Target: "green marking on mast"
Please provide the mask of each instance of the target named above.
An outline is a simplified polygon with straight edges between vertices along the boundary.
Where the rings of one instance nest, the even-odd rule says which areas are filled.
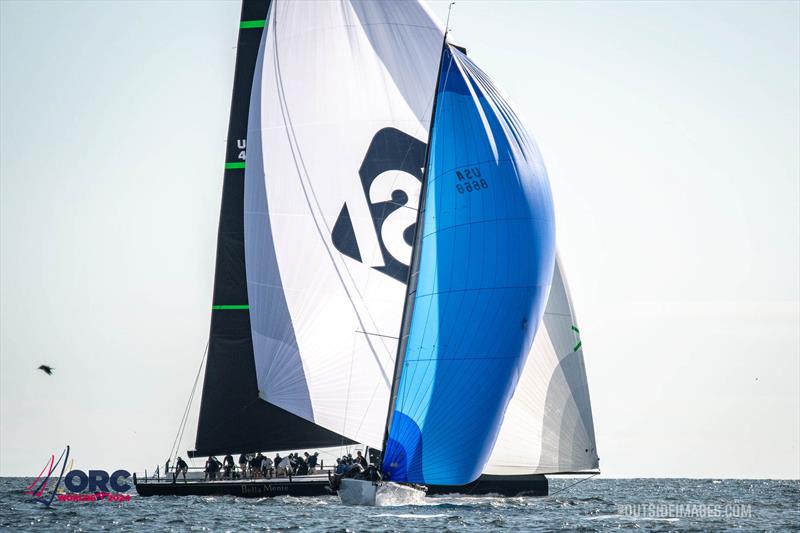
[[[574,346],[573,351],[573,352],[577,352],[581,347],[582,346],[582,342],[578,337],[578,343]],[[579,330],[575,325],[571,325],[571,329],[579,336]]]
[[[212,310],[245,310],[249,309],[249,305],[246,304],[242,305],[212,305]]]
[[[261,28],[265,27],[266,20],[262,19],[263,20],[246,20],[240,22],[240,29],[252,29]]]
[[[245,162],[226,162],[225,165],[225,169],[244,169],[245,167]]]

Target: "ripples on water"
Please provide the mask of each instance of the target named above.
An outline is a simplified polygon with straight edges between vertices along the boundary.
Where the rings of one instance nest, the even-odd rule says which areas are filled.
[[[449,496],[428,497],[425,505],[371,508],[342,506],[336,497],[239,499],[232,497],[132,497],[128,503],[92,502],[57,502],[49,509],[32,501],[23,491],[30,481],[20,478],[0,478],[0,529],[14,531],[291,531],[295,530],[337,532],[474,532],[490,530],[524,531],[640,529],[663,531],[717,531],[730,529],[772,531],[797,531],[800,527],[800,481],[746,480],[631,479],[625,480],[591,479],[557,495],[543,498],[518,498]],[[717,506],[723,516],[669,516],[669,505],[695,506],[683,509],[698,515],[706,506]],[[550,481],[553,493],[577,480],[555,479]],[[726,505],[730,515],[724,517]]]

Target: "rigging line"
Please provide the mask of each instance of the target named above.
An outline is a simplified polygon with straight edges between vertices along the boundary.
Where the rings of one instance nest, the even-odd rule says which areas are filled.
[[[169,459],[173,459],[173,455],[177,455],[177,449],[180,443],[179,438],[181,438],[183,433],[190,408],[204,363],[208,352],[210,339],[206,345],[204,352],[188,401],[179,425],[178,431],[172,446],[170,450]]]
[[[184,417],[183,425],[181,429],[179,438],[178,439],[178,443],[175,452],[176,456],[183,441],[183,438],[186,427],[188,420],[189,411],[187,408],[185,419]],[[189,402],[187,407],[191,408],[190,407],[192,403],[195,393],[195,389],[190,396]]]
[[[399,339],[399,337],[369,332],[358,330],[356,330],[355,333],[359,333],[370,336],[375,336],[388,338],[395,339]]]
[[[274,62],[279,101],[286,129],[287,137],[290,147],[294,146],[296,148],[291,150],[300,183],[315,226],[333,267],[350,302],[359,324],[363,328],[363,321],[360,313],[354,301],[325,238],[320,223],[324,225],[329,234],[330,230],[323,216],[321,222],[315,215],[306,185],[303,179],[303,173],[309,178],[299,145],[295,136],[293,124],[289,113],[287,100],[285,95],[276,38],[274,46]],[[381,373],[383,380],[389,385],[389,379],[375,348],[367,336],[367,343]],[[345,264],[344,268],[353,283],[356,292],[363,302],[363,297],[353,279],[352,274]],[[315,193],[309,179],[308,188],[320,212],[322,211]],[[374,319],[367,310],[366,314],[374,324]],[[276,21],[273,26],[278,26]]]
[[[193,384],[192,390],[181,418],[179,424],[178,430],[172,446],[169,453],[168,459],[171,460],[177,455],[177,451],[180,444],[180,440],[182,437],[183,432],[183,428],[186,422],[187,416],[187,412],[193,398],[196,384]],[[202,361],[201,366],[202,368]]]
[[[411,207],[406,204],[401,204],[397,202],[391,201],[387,201],[382,203],[387,203],[398,206],[400,208],[404,208],[409,209],[414,211],[418,211],[418,208]],[[394,183],[396,183],[396,178],[393,183],[393,187],[395,186]]]
[[[456,2],[454,1],[449,4],[448,10],[448,14],[446,22],[445,35],[446,35],[449,30],[449,24],[451,13],[452,8],[455,4]]]
[[[365,413],[369,412],[370,408],[371,408],[374,401],[376,392],[380,386],[380,382],[376,381],[376,384],[371,394],[369,403],[364,411]],[[362,415],[360,423],[358,427],[355,432],[356,435],[360,435],[361,429],[368,417]],[[361,444],[366,444],[365,442]]]
[[[180,431],[174,452],[177,456],[186,426],[188,420],[188,416],[193,400],[196,391],[196,387],[194,385],[188,401],[181,424],[179,427]]]
[[[577,482],[570,485],[559,490],[554,493],[548,496],[552,497],[573,487],[598,475],[599,475],[599,472],[593,474],[586,478],[582,479]]]

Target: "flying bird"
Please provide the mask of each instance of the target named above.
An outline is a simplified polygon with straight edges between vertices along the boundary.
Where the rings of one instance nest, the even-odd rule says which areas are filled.
[[[47,365],[40,365],[38,368],[38,369],[43,371],[44,372],[48,375],[52,375],[54,368],[51,367]]]

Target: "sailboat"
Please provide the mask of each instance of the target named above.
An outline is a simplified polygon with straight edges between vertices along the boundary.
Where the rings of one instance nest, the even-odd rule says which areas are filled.
[[[189,457],[359,445],[381,450],[392,479],[422,480],[431,492],[547,493],[545,474],[597,469],[591,411],[577,330],[556,253],[547,179],[538,151],[494,83],[457,48],[445,41],[443,28],[420,2],[303,2],[244,0],[242,5],[221,207],[211,325],[195,444]],[[487,368],[504,368],[504,378],[480,379],[475,388],[488,387],[485,410],[449,413],[450,419],[475,439],[463,448],[442,447],[441,454],[469,454],[459,475],[412,477],[419,467],[405,440],[407,418],[420,427],[427,451],[433,421],[420,425],[403,406],[413,395],[402,371],[435,346],[436,355],[463,349],[515,353],[513,358],[493,360]],[[167,484],[139,478],[135,484],[140,494],[314,495],[326,493],[327,476]],[[440,77],[445,65],[456,66],[486,138],[473,136],[468,146],[486,151],[487,158],[450,168],[434,146],[455,133],[448,87],[456,78]],[[443,284],[443,240],[433,261],[423,243],[441,243],[427,233],[448,217],[457,217],[458,246],[467,262],[451,269],[466,283],[475,283],[471,315],[453,296],[417,302],[418,295]],[[497,220],[536,213],[534,229],[513,238],[511,230],[489,232],[464,217],[473,211],[464,205],[478,205]],[[514,149],[517,195],[509,194],[485,164]],[[440,337],[414,330],[414,312],[441,316],[447,304],[448,330],[439,322]],[[451,204],[440,205],[443,190],[431,179],[438,171],[454,173]],[[433,106],[444,118],[432,129]],[[520,284],[488,288],[493,275],[497,285],[514,280]],[[437,368],[452,364],[446,356]]]

